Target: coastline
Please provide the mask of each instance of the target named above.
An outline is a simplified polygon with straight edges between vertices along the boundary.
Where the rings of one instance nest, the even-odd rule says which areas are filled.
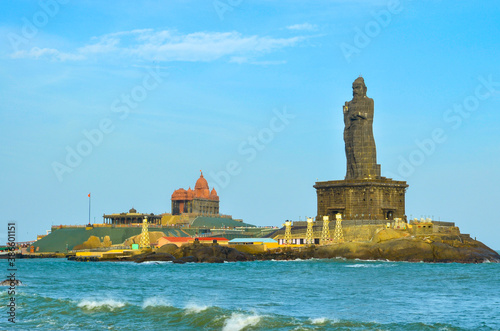
[[[68,260],[81,261],[128,261],[138,263],[152,261],[170,261],[174,263],[185,263],[189,262],[210,263],[263,260],[327,259],[334,258],[343,258],[353,260],[372,260],[438,263],[480,263],[487,262],[500,263],[500,254],[478,241],[471,239],[461,242],[457,240],[452,241],[435,238],[409,238],[405,237],[381,242],[350,242],[318,246],[314,245],[299,247],[285,247],[256,254],[245,253],[234,248],[215,244],[206,245],[202,244],[191,244],[178,247],[172,244],[166,245],[154,251],[149,251],[136,255],[105,259],[82,257],[69,257]]]

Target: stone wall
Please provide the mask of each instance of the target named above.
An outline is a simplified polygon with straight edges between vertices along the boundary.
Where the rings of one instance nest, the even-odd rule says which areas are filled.
[[[335,213],[341,213],[344,220],[371,219],[391,220],[395,218],[405,219],[405,193],[408,186],[405,181],[395,181],[388,179],[376,179],[372,180],[345,180],[339,181],[317,182],[314,186],[317,191],[317,220],[321,220],[324,215],[330,216],[330,220],[335,220]]]
[[[192,202],[192,208],[191,212],[193,213],[208,214],[214,215],[219,214],[219,201],[204,199],[194,199]]]

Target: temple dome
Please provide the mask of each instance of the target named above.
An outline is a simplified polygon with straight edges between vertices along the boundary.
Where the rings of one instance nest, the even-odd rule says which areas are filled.
[[[204,177],[203,176],[202,171],[200,177],[197,181],[195,185],[195,190],[200,189],[209,189],[208,183]]]
[[[210,194],[209,198],[213,200],[219,201],[219,198],[215,189],[214,187],[210,193]]]
[[[172,200],[187,200],[188,198],[188,192],[184,189],[181,188],[175,191],[174,191],[171,197]]]
[[[197,198],[203,198],[208,199],[210,195],[210,193],[208,183],[201,172],[200,178],[196,182],[194,191],[196,199]]]

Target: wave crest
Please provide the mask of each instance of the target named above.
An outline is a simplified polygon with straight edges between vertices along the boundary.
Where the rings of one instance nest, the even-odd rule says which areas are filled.
[[[83,299],[78,303],[78,307],[90,310],[99,309],[107,309],[112,310],[123,307],[127,304],[124,302],[112,299],[98,300]]]
[[[142,304],[142,308],[145,309],[149,307],[167,307],[171,306],[170,302],[169,302],[163,298],[159,297],[151,297],[145,299]]]
[[[189,303],[185,306],[186,312],[186,314],[198,313],[205,310],[209,308],[209,306],[201,305],[195,304],[197,303]]]
[[[314,324],[324,324],[326,323],[328,319],[324,317],[319,317],[321,318],[316,318],[310,319],[311,323]]]
[[[254,326],[260,322],[261,316],[257,315],[246,315],[239,313],[232,313],[232,314],[228,320],[224,323],[224,328],[223,326],[222,331],[238,331],[243,329],[248,326]]]

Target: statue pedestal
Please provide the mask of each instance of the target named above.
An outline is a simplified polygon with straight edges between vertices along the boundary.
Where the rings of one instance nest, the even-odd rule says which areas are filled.
[[[333,219],[337,213],[341,213],[344,220],[391,220],[395,218],[399,218],[404,219],[405,213],[405,193],[408,186],[405,181],[397,181],[383,177],[375,179],[358,179],[316,182],[314,186],[317,192],[317,219],[320,220],[324,216],[329,216]]]

